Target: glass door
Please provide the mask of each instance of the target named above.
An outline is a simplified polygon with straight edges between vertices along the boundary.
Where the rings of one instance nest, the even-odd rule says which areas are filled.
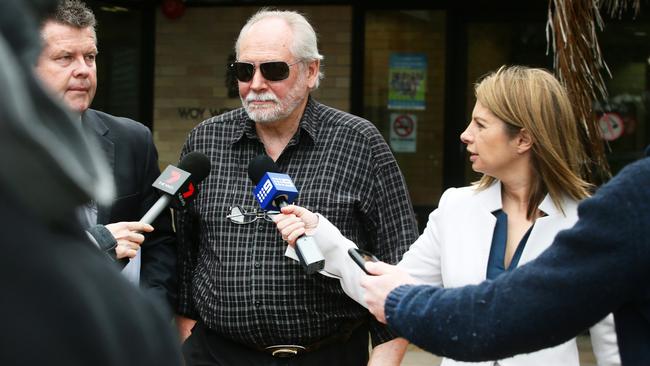
[[[446,14],[444,10],[405,10],[369,10],[365,12],[363,115],[375,124],[389,144],[405,177],[420,224],[426,223],[426,216],[437,203],[442,192],[444,115],[445,99]]]

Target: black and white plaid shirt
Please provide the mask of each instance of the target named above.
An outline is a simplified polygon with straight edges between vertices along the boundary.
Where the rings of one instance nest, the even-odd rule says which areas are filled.
[[[285,256],[286,245],[273,223],[261,219],[247,225],[237,225],[225,218],[231,206],[239,205],[248,211],[259,207],[252,193],[253,185],[247,174],[248,163],[256,156],[266,152],[257,135],[254,123],[242,108],[206,120],[192,130],[183,148],[182,155],[195,151],[205,153],[211,160],[211,174],[201,185],[191,213],[178,216],[180,288],[179,313],[204,321],[207,327],[236,342],[259,347],[281,344],[309,345],[337,333],[342,324],[371,318],[367,310],[345,295],[338,280],[319,275],[306,275],[299,263]],[[280,170],[291,177],[300,193],[295,203],[322,214],[338,227],[344,235],[386,262],[396,263],[417,237],[417,228],[405,181],[389,148],[377,129],[368,121],[320,104],[310,98],[296,134],[277,160]],[[391,335],[374,321],[371,327],[374,342],[379,343],[391,339]]]

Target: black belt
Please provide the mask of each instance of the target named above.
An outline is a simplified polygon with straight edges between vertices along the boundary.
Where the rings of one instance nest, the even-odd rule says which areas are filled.
[[[265,347],[256,347],[257,350],[267,353],[274,357],[287,358],[293,357],[305,353],[315,351],[325,346],[337,343],[343,343],[349,340],[352,334],[358,327],[367,322],[366,318],[342,324],[338,332],[306,346],[298,345],[273,345]]]

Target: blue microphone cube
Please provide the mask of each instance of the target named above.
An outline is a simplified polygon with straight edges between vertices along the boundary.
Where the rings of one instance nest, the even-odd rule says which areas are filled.
[[[298,195],[298,192],[290,177],[285,174],[267,172],[253,190],[253,194],[263,210],[270,211],[268,210],[279,211],[279,201],[283,201],[288,203],[292,203]]]

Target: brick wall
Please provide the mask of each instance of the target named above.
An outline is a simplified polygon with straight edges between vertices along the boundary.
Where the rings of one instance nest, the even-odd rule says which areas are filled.
[[[257,11],[258,7],[189,7],[181,19],[169,20],[157,11],[156,28],[154,98],[154,139],[160,155],[160,166],[177,163],[181,147],[191,129],[203,120],[221,112],[242,106],[239,97],[229,97],[226,85],[226,67],[229,55],[234,54],[234,44],[239,31],[250,15]],[[319,36],[319,50],[325,57],[323,64],[325,75],[320,87],[313,95],[321,102],[343,110],[349,111],[351,34],[351,6],[305,6],[292,8],[301,12],[307,16]]]

